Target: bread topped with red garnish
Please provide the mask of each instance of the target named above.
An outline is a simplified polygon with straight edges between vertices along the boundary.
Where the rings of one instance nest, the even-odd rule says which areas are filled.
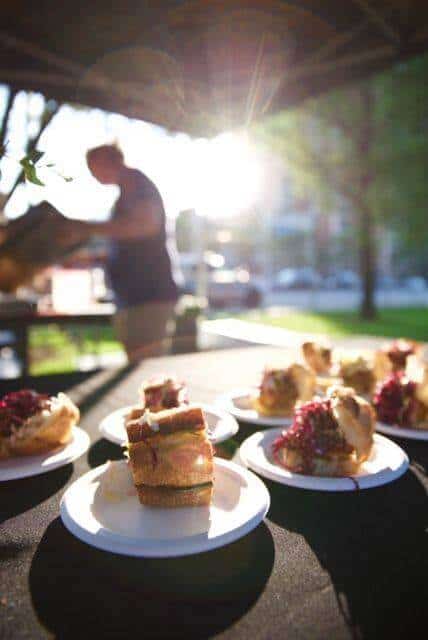
[[[53,397],[46,394],[40,394],[33,390],[26,389],[7,394],[0,399],[0,459],[21,456],[37,455],[47,452],[65,444],[70,441],[72,429],[79,419],[79,410],[65,394],[61,393]]]
[[[316,381],[314,373],[303,366],[299,364],[293,364],[285,368],[266,368],[264,372],[260,388],[259,394],[254,400],[254,407],[260,414],[275,416],[290,416],[292,415],[297,402],[306,401],[313,397],[315,390]]]
[[[281,466],[295,473],[322,476],[347,476],[357,473],[361,463],[369,457],[373,443],[373,435],[375,423],[373,410],[367,401],[356,395],[353,389],[344,387],[332,387],[328,392],[328,398],[316,398],[312,401],[302,405],[296,409],[292,426],[277,439],[273,446],[273,455],[276,462]]]
[[[415,355],[419,349],[419,345],[414,341],[403,339],[401,338],[383,346],[382,348],[376,351],[374,361],[375,374],[377,380],[384,380],[389,374],[400,371],[405,371],[409,356]]]
[[[308,341],[302,344],[302,351],[306,364],[317,374],[322,375],[326,375],[330,373],[332,366],[332,349],[324,344]]]
[[[425,370],[422,380],[419,382],[412,380],[402,371],[393,373],[382,382],[378,384],[374,397],[373,403],[375,408],[378,420],[386,424],[407,428],[420,429],[428,429],[428,372]]]
[[[140,501],[144,505],[167,507],[196,506],[210,504],[213,486],[213,455],[212,446],[208,439],[206,421],[202,409],[196,406],[186,406],[156,413],[151,413],[146,410],[131,412],[126,419],[126,426],[128,437],[129,458],[134,484],[137,489]]]
[[[175,377],[159,376],[159,377],[143,382],[140,388],[140,394],[142,402],[149,411],[156,412],[181,406],[188,403],[188,398],[187,389],[184,383],[177,381]]]

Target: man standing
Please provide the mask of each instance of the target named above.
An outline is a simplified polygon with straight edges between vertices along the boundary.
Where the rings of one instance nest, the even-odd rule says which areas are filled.
[[[131,362],[147,356],[160,355],[168,351],[174,326],[174,310],[178,295],[177,286],[173,278],[171,260],[167,248],[164,207],[159,191],[151,180],[138,170],[127,167],[124,163],[122,152],[114,145],[103,145],[87,151],[87,162],[92,175],[102,184],[117,184],[120,189],[120,195],[114,206],[111,219],[103,223],[78,223],[82,232],[110,237],[110,253],[107,270],[116,299],[117,311],[114,322],[118,338],[123,344]]]

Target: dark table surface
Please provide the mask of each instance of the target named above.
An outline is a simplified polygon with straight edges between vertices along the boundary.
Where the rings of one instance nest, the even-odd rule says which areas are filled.
[[[265,481],[271,495],[271,508],[264,522],[247,536],[223,548],[198,555],[172,559],[136,559],[103,552],[78,541],[64,527],[59,517],[60,498],[69,484],[92,467],[122,456],[120,448],[101,439],[97,430],[100,419],[116,408],[134,402],[141,379],[159,372],[173,372],[188,382],[192,400],[211,402],[219,392],[255,382],[265,362],[292,354],[279,349],[249,348],[148,360],[133,370],[103,373],[71,391],[82,411],[81,425],[91,436],[90,452],[71,465],[36,477],[0,484],[0,637],[5,638],[86,637],[199,638],[383,638],[426,637],[428,617],[427,482],[428,442],[399,440],[411,459],[410,471],[390,485],[360,492],[328,493],[300,490]],[[243,423],[235,443],[229,441],[219,452],[224,453],[257,429]]]

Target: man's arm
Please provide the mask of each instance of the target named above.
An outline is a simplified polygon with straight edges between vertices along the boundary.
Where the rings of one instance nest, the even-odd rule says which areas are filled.
[[[143,199],[137,202],[132,210],[126,215],[119,218],[104,222],[99,223],[79,221],[70,221],[67,229],[65,230],[64,241],[67,245],[71,245],[86,239],[91,236],[101,236],[119,240],[130,240],[151,237],[157,234],[161,227],[161,214],[159,205],[155,200]]]
[[[127,240],[151,237],[155,235],[159,232],[161,225],[161,218],[159,204],[152,200],[139,200],[128,215],[108,221],[100,223],[86,223],[89,227],[89,233],[95,235],[100,235],[120,240]]]

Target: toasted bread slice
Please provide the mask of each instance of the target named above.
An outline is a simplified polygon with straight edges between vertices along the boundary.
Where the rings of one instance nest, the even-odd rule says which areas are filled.
[[[353,388],[339,387],[333,387],[327,391],[331,400],[333,413],[346,440],[355,449],[356,455],[356,459],[360,462],[368,458],[373,445],[373,435],[375,428],[375,415],[372,406],[364,399],[355,394]]]
[[[181,431],[198,432],[206,429],[206,422],[202,409],[197,406],[188,406],[165,410],[154,414],[147,412],[141,405],[133,408],[125,419],[125,425],[130,443],[140,442],[157,434],[166,435]]]
[[[331,348],[318,343],[308,341],[303,343],[302,344],[302,352],[305,360],[309,367],[317,374],[328,374],[332,365],[332,352]]]
[[[336,477],[355,475],[358,471],[359,465],[354,453],[350,454],[344,454],[329,454],[329,456],[314,456],[311,460],[311,475],[319,476]],[[306,462],[300,451],[283,447],[276,453],[275,458],[278,463],[290,471],[297,473],[305,473],[302,469],[306,467]]]
[[[259,395],[253,399],[253,406],[257,411],[263,415],[276,416],[290,416],[292,415],[297,402],[310,400],[315,392],[316,380],[315,375],[312,371],[297,363],[295,363],[285,368],[266,368],[264,372]]]
[[[190,486],[211,481],[213,473],[213,457],[212,446],[203,432],[194,433],[178,432],[166,436],[158,435],[143,441],[129,444],[129,456],[131,468],[135,485],[143,484],[153,486]]]
[[[294,412],[295,404],[293,400],[290,403],[282,405],[277,405],[274,407],[267,407],[261,402],[259,398],[255,397],[252,402],[254,409],[260,414],[265,416],[280,417],[292,417]]]
[[[191,507],[209,505],[212,499],[213,485],[211,482],[197,486],[180,488],[174,487],[153,487],[142,485],[137,486],[138,496],[141,504],[149,506],[173,508],[191,506]]]

